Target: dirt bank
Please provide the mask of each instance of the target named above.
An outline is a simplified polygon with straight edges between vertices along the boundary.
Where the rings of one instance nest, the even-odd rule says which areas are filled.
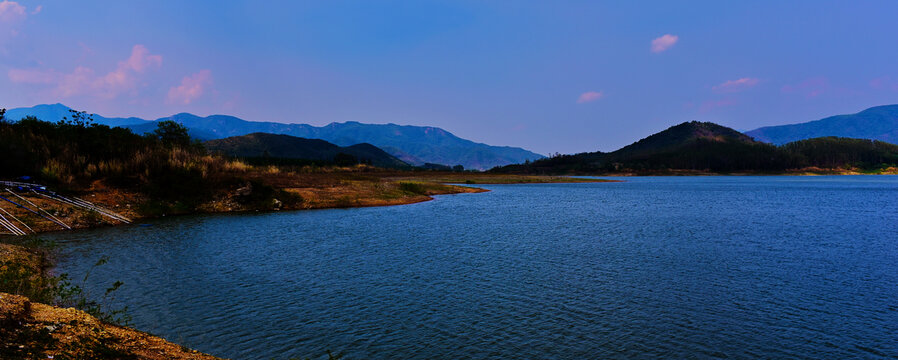
[[[0,358],[7,359],[166,359],[218,359],[215,357],[194,351],[142,332],[127,328],[104,323],[82,311],[71,308],[61,308],[33,302],[25,297],[0,292]]]

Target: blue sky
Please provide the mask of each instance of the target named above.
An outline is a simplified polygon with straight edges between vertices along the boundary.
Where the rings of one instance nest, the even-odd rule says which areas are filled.
[[[898,101],[898,1],[693,1],[680,3],[640,1],[321,1],[315,2],[35,1],[0,1],[0,107],[18,107],[57,102],[105,116],[160,117],[180,112],[235,115],[249,120],[315,124],[348,121],[438,126],[469,139],[490,144],[519,146],[545,154],[612,150],[685,120],[711,121],[743,130],[769,125],[802,122]]]

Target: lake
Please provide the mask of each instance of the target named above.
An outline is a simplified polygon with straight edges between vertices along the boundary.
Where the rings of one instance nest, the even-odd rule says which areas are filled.
[[[637,177],[620,183],[485,185],[490,193],[441,196],[430,202],[391,207],[177,217],[149,221],[150,226],[126,226],[46,235],[61,245],[58,269],[80,279],[102,255],[111,261],[92,270],[87,286],[97,298],[113,281],[124,281],[112,305],[128,306],[134,327],[213,355],[242,359],[321,358],[327,350],[344,353],[346,359],[381,358],[571,359],[608,358],[898,358],[898,176],[823,176],[819,177]]]

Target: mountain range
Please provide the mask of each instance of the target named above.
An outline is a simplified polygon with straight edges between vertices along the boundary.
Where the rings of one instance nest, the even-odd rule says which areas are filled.
[[[306,124],[290,124],[271,122],[256,122],[225,115],[215,115],[202,117],[187,113],[182,113],[150,121],[134,117],[126,118],[109,118],[97,115],[92,116],[95,122],[103,125],[126,127],[139,134],[149,132],[156,128],[155,121],[172,120],[187,127],[192,137],[202,140],[211,140],[256,133],[284,134],[309,139],[321,139],[339,146],[348,146],[364,143],[369,143],[412,165],[422,165],[426,163],[452,165],[461,165],[468,169],[487,169],[498,166],[536,160],[544,156],[517,147],[493,146],[460,138],[441,128],[390,124],[367,124],[356,122],[333,123],[319,127]],[[7,118],[17,120],[28,115],[47,121],[57,121],[68,115],[70,108],[61,104],[54,104],[7,110]]]
[[[389,154],[374,145],[363,143],[342,147],[320,139],[309,139],[279,134],[253,133],[251,134],[206,141],[204,145],[210,151],[235,157],[250,158],[298,159],[319,161],[331,163],[338,161],[339,154],[351,155],[355,160],[386,168],[409,168],[408,164]]]
[[[818,120],[797,124],[763,127],[745,133],[757,140],[779,145],[798,140],[830,136],[880,140],[891,143],[898,143],[898,105],[886,105],[869,108],[855,114],[833,116]]]
[[[541,155],[520,148],[492,146],[462,139],[442,129],[434,127],[404,126],[393,124],[365,124],[357,122],[333,123],[320,127],[304,124],[291,124],[247,121],[233,116],[217,115],[202,117],[186,113],[182,113],[152,121],[136,118],[108,118],[97,115],[92,116],[97,123],[128,128],[139,134],[151,131],[156,127],[156,121],[172,120],[187,126],[192,137],[204,140],[211,140],[256,133],[284,134],[309,139],[322,139],[337,146],[346,147],[362,143],[372,144],[406,163],[419,166],[426,164],[462,165],[469,169],[483,169],[544,159]],[[798,124],[764,127],[742,133],[710,123],[685,123],[692,126],[674,126],[660,138],[654,138],[649,142],[641,141],[611,153],[585,153],[563,157],[567,159],[594,159],[600,157],[605,160],[627,156],[637,156],[648,147],[657,155],[664,138],[683,140],[682,134],[675,136],[669,131],[686,131],[695,133],[688,139],[705,141],[715,139],[738,139],[737,143],[750,144],[757,142],[781,145],[801,140],[825,137],[838,137],[877,140],[890,143],[898,143],[898,105],[884,105],[870,108],[855,114],[840,115]],[[69,108],[61,104],[55,104],[8,110],[6,117],[15,120],[30,115],[49,121],[56,121],[69,114]],[[545,159],[541,164],[553,162]]]

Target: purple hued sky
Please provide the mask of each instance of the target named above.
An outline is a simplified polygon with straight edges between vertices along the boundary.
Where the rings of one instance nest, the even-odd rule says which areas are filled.
[[[248,120],[314,124],[349,121],[438,126],[465,138],[494,145],[520,146],[543,154],[612,150],[678,123],[690,120],[711,121],[743,130],[769,125],[802,122],[898,101],[898,2],[890,1],[511,1],[46,1],[0,1],[0,107],[14,108],[57,102],[104,116],[137,116],[151,119],[181,112],[234,115]]]

